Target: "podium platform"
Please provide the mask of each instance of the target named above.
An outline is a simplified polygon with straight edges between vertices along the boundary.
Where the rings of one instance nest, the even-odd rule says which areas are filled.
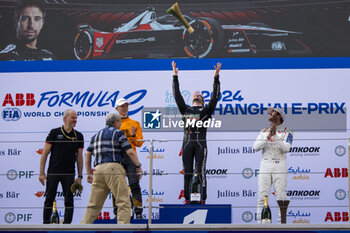
[[[152,224],[231,224],[231,205],[222,204],[214,205],[189,205],[167,204],[159,204],[159,219],[152,219]],[[114,219],[105,220],[107,219],[102,219],[98,220],[95,220],[94,224],[116,224],[118,220]],[[147,219],[132,219],[130,224],[145,224],[148,222]]]
[[[163,224],[167,223],[176,224],[227,224],[231,223],[231,205],[217,204],[219,205],[187,205],[165,204],[158,205],[160,209],[159,212],[160,219],[159,217],[158,223]]]

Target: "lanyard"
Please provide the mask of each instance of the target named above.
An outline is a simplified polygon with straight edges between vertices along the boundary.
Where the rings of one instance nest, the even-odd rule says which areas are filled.
[[[61,131],[66,138],[70,139],[74,142],[75,141],[77,141],[77,137],[76,132],[73,127],[72,130],[73,130],[75,137],[73,138],[66,135],[63,129],[63,126],[61,126]]]

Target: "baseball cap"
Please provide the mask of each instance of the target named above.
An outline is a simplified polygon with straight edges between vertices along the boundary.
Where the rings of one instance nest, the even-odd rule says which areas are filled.
[[[130,105],[130,101],[129,103],[125,98],[121,98],[116,101],[116,106],[114,107],[118,107],[126,103],[129,105]]]

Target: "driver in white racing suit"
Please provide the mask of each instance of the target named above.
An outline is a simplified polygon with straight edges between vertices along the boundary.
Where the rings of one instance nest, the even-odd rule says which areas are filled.
[[[260,165],[260,169],[258,179],[258,189],[257,212],[257,223],[261,223],[261,214],[264,203],[264,197],[269,195],[270,190],[272,183],[274,188],[276,200],[286,200],[287,173],[286,154],[290,149],[293,139],[293,132],[285,127],[282,123],[285,119],[285,117],[282,109],[278,108],[270,109],[269,120],[271,124],[270,127],[266,128],[261,131],[254,144],[254,150],[258,151],[262,149],[262,157]],[[280,222],[280,210],[277,217]]]

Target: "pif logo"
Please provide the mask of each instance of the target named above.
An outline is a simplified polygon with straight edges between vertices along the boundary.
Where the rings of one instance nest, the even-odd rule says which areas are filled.
[[[10,169],[7,173],[7,178],[10,180],[20,179],[25,178],[23,179],[28,179],[32,178],[33,174],[34,176],[34,171],[18,171],[18,172],[14,169]]]
[[[21,109],[15,108],[5,108],[2,112],[1,117],[2,115],[2,118],[6,121],[16,121],[20,119],[22,114],[20,110]]]
[[[10,93],[7,93],[4,100],[2,105],[3,107],[7,105],[14,106],[33,106],[35,103],[34,94],[32,93],[25,93],[27,94],[20,93],[16,93],[15,96],[15,101]]]
[[[12,212],[8,212],[10,213],[7,213],[4,217],[5,222],[10,224],[16,222],[14,221],[19,222],[29,222],[32,218],[32,214],[24,213],[20,214],[16,214]]]
[[[253,169],[249,168],[244,168],[242,171],[242,176],[247,179],[249,179],[253,177],[253,176],[257,177],[259,173],[259,169],[255,169],[255,172]]]
[[[337,189],[339,190],[336,190],[335,195],[336,199],[340,200],[344,200],[346,198],[346,194],[345,190],[341,189]]]
[[[15,180],[18,176],[18,174],[16,170],[12,169],[10,169],[7,173],[7,178],[10,180]]]
[[[247,223],[252,222],[254,217],[253,213],[249,211],[246,211],[242,213],[242,220]]]
[[[247,179],[252,178],[254,174],[253,170],[250,168],[246,168],[242,170],[242,176]]]
[[[10,224],[14,222],[16,219],[15,214],[11,212],[10,212],[6,214],[4,218],[5,222]]]
[[[345,155],[346,151],[345,147],[341,145],[338,145],[335,149],[335,154],[340,157]]]

